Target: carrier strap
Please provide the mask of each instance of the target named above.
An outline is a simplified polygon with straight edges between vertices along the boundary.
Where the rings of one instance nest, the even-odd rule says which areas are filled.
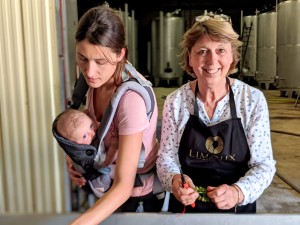
[[[72,100],[68,102],[69,108],[78,109],[84,100],[87,92],[89,88],[88,84],[86,82],[84,77],[82,73],[80,73],[80,75],[77,81],[76,81],[74,86],[75,86],[72,96]]]
[[[152,114],[151,107],[151,99],[149,95],[147,90],[140,85],[135,79],[129,79],[122,84],[117,90],[113,96],[105,112],[101,121],[100,126],[97,132],[97,138],[95,139],[97,142],[92,144],[95,146],[98,146],[98,151],[96,155],[95,160],[100,166],[105,159],[105,150],[103,140],[107,133],[109,129],[113,119],[118,106],[120,100],[124,93],[130,90],[137,92],[138,94],[142,96],[145,102],[148,118],[150,118]],[[145,159],[145,148],[143,143],[142,145],[141,154],[140,154],[138,167],[140,168],[144,167]]]
[[[103,140],[107,133],[114,116],[120,100],[124,93],[131,90],[139,94],[143,98],[145,102],[147,115],[149,120],[150,121],[154,108],[155,103],[153,94],[151,88],[151,82],[141,79],[138,74],[134,67],[129,64],[125,64],[125,71],[122,72],[122,78],[123,82],[120,87],[118,87],[116,91],[112,97],[108,106],[105,112],[101,121],[100,126],[97,133],[96,144],[93,143],[94,146],[98,146],[98,150],[95,159],[96,164],[94,166],[96,169],[98,164],[101,167],[102,162],[104,162],[106,153],[105,151],[104,144]],[[138,168],[143,168],[145,161],[145,148],[142,142],[142,147],[140,155],[138,164]]]

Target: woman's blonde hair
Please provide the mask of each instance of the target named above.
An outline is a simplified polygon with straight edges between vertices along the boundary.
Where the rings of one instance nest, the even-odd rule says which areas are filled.
[[[243,43],[238,39],[239,35],[234,31],[232,26],[230,22],[211,18],[207,16],[206,20],[200,22],[196,20],[196,21],[190,29],[186,31],[180,44],[182,51],[183,61],[180,63],[183,70],[193,77],[196,77],[192,67],[190,67],[189,62],[189,54],[192,48],[198,39],[203,37],[207,35],[213,40],[215,41],[227,43],[229,42],[231,44],[233,57],[233,61],[228,72],[228,75],[237,72],[236,66],[240,59],[240,53],[239,49]]]

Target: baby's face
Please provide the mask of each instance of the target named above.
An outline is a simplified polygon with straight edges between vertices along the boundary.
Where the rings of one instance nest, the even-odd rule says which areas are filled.
[[[73,136],[71,141],[73,141],[78,144],[91,144],[92,141],[95,137],[95,135],[97,127],[95,123],[90,117],[86,116],[84,116],[80,121],[79,127],[75,130],[72,136]]]

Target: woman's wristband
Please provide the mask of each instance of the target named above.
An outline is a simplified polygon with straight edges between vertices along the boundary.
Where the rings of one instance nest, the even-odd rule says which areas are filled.
[[[238,199],[237,200],[236,206],[240,203],[241,199],[241,196],[239,188],[235,185],[232,185],[232,186],[237,192]]]
[[[231,186],[237,191],[237,195],[238,197],[237,202],[234,208],[235,209],[235,213],[237,213],[237,209],[238,205],[239,204],[241,200],[240,195],[241,197],[240,192],[240,191],[238,187],[234,184]]]

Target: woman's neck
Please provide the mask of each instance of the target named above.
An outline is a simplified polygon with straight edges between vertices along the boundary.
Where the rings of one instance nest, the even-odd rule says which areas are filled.
[[[197,98],[201,100],[203,102],[207,115],[211,120],[213,116],[218,103],[218,102],[226,96],[229,90],[229,87],[226,81],[226,79],[224,79],[224,84],[223,82],[217,85],[212,87],[208,87],[201,83],[201,80],[198,80],[195,85],[198,85],[198,89]]]
[[[201,82],[201,80],[198,80],[196,85],[198,85],[198,90],[197,97],[204,103],[216,103],[225,97],[229,90],[229,87],[226,81],[226,79],[224,79],[224,82],[222,82],[214,86],[207,87],[206,85]]]
[[[101,87],[94,89],[93,99],[93,103],[94,107],[95,115],[98,121],[102,121],[101,120],[111,99],[117,88],[117,86],[113,83],[115,82],[108,82],[104,84]]]

